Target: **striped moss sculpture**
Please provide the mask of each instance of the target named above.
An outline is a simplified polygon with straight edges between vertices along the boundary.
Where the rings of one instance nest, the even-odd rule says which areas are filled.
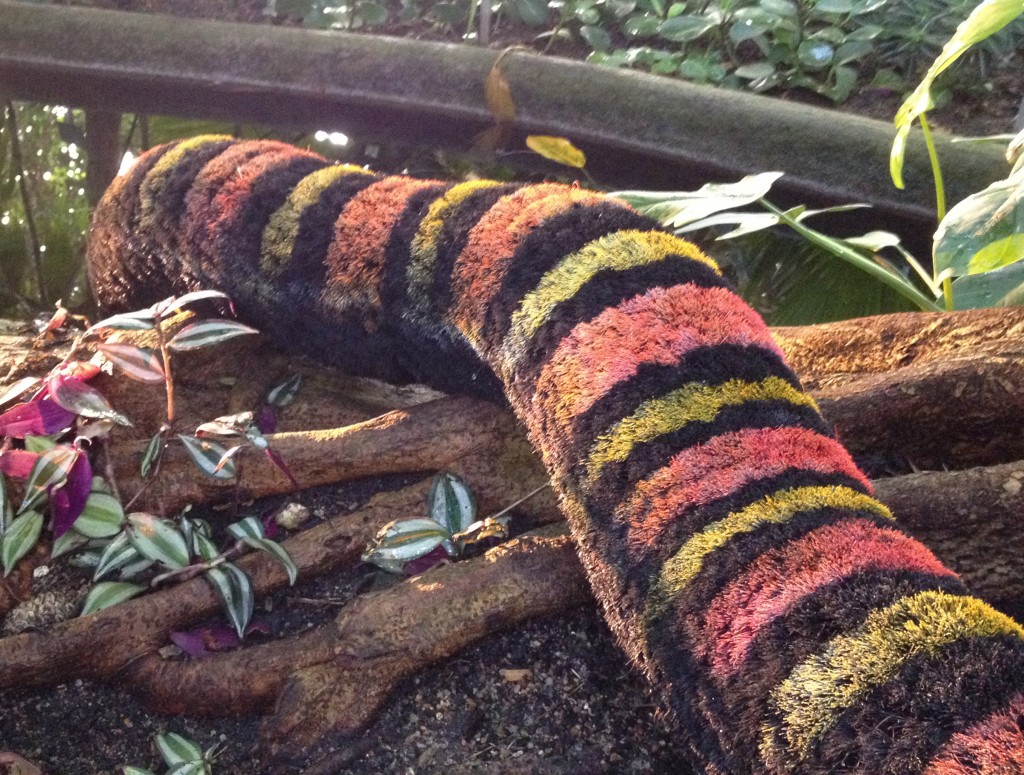
[[[1010,774],[1024,772],[1024,629],[966,592],[958,577],[900,529],[800,387],[763,321],[732,292],[713,261],[614,198],[562,185],[510,185],[487,181],[451,183],[374,175],[283,144],[203,137],[155,148],[114,183],[94,214],[89,251],[90,276],[98,300],[110,311],[134,308],[187,289],[218,288],[233,296],[241,314],[281,342],[364,374],[508,400],[543,457],[604,614],[625,650],[664,694],[678,721],[680,740],[699,772],[718,773]]]

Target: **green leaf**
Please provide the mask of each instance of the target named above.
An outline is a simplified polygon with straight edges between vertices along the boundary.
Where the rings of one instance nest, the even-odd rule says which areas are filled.
[[[43,523],[43,516],[37,511],[29,510],[14,519],[8,528],[0,539],[0,561],[3,565],[4,577],[8,576],[18,561],[28,553],[36,544],[41,534]]]
[[[208,764],[203,761],[191,761],[177,764],[167,770],[166,775],[204,775],[210,771]]]
[[[735,70],[735,75],[741,78],[752,80],[756,80],[765,78],[775,74],[775,68],[770,62],[757,62],[746,65],[740,67]]]
[[[26,485],[26,491],[18,511],[19,514],[34,509],[46,500],[50,491],[63,486],[66,482],[68,474],[81,453],[78,449],[67,446],[56,446],[40,454],[33,467]]]
[[[798,17],[798,5],[790,0],[760,0],[759,6],[766,11],[776,16],[785,17]]]
[[[137,596],[146,590],[146,586],[124,582],[108,582],[97,583],[89,592],[84,602],[80,616],[84,616],[120,603]]]
[[[162,357],[158,350],[144,348],[122,343],[102,343],[96,346],[101,353],[129,377],[141,382],[154,383],[165,381]]]
[[[203,473],[212,478],[227,480],[233,479],[236,474],[236,467],[233,460],[224,457],[229,453],[227,449],[221,445],[211,441],[194,437],[179,434],[178,436],[192,460]]]
[[[83,510],[72,526],[75,531],[89,538],[107,538],[118,534],[121,530],[124,518],[123,507],[118,499],[109,494],[97,492],[91,492],[87,499]]]
[[[110,572],[142,558],[142,556],[131,543],[126,532],[122,532],[111,540],[104,550],[94,571],[93,581],[97,581]]]
[[[203,750],[192,741],[178,734],[171,732],[157,735],[154,741],[158,751],[168,766],[172,766],[184,763],[201,762],[203,758]]]
[[[916,88],[900,107],[895,118],[897,133],[890,154],[890,172],[895,185],[902,190],[904,186],[902,171],[906,145],[910,129],[914,121],[934,106],[931,89],[936,78],[965,53],[970,47],[995,33],[1024,12],[1024,0],[983,0],[959,26]]]
[[[854,0],[819,0],[813,4],[813,11],[820,14],[846,14],[851,12],[854,7]]]
[[[6,477],[0,473],[0,536],[6,531],[14,518],[13,507],[7,492],[6,481]]]
[[[359,15],[366,26],[377,26],[386,23],[389,15],[386,7],[376,2],[361,2],[358,7]]]
[[[125,531],[134,548],[144,557],[174,569],[179,569],[189,565],[190,559],[187,544],[180,530],[172,521],[141,512],[127,515],[127,525]]]
[[[89,541],[89,539],[73,530],[69,530],[53,540],[50,555],[51,559],[55,559],[68,553],[83,548]]]
[[[362,561],[373,563],[390,572],[400,573],[402,564],[426,554],[450,538],[450,533],[445,526],[431,519],[417,518],[395,521],[383,527],[374,540],[362,556]]]
[[[47,436],[41,436],[29,435],[24,438],[25,449],[30,452],[40,454],[56,448],[58,445],[54,439]]]
[[[254,596],[251,580],[243,571],[233,564],[226,563],[209,569],[204,574],[212,585],[222,603],[223,607],[240,639],[244,639],[244,634],[254,608]]]
[[[799,45],[797,52],[798,61],[806,68],[812,70],[820,70],[826,68],[832,63],[835,51],[833,45],[825,41],[815,40],[806,40]]]
[[[297,579],[298,569],[294,561],[285,549],[280,545],[272,540],[264,538],[256,538],[247,536],[242,539],[245,544],[257,550],[265,552],[278,561],[286,570],[289,580],[290,585],[294,585]]]
[[[659,36],[668,40],[681,43],[692,41],[699,38],[717,27],[717,22],[706,17],[693,15],[679,15],[662,22],[658,30]]]
[[[543,27],[548,23],[550,16],[550,12],[546,0],[512,0],[512,7],[519,18],[524,24],[533,27]]]
[[[467,13],[460,4],[447,2],[441,2],[434,5],[428,14],[439,23],[450,26],[455,26],[463,24],[466,19]]]
[[[949,211],[936,232],[933,253],[935,271],[940,274],[948,269],[955,276],[985,272],[1014,262],[1022,257],[1019,236],[1024,234],[1024,174],[1018,174],[995,183],[963,200]]]
[[[657,34],[661,25],[661,21],[659,17],[652,15],[636,14],[626,19],[622,24],[622,30],[627,36],[635,38],[643,38],[650,37]]]
[[[835,64],[840,65],[847,64],[863,57],[869,54],[873,51],[874,47],[869,41],[865,40],[848,40],[841,45],[835,50],[834,60]]]
[[[605,52],[611,48],[612,43],[610,34],[598,25],[583,25],[580,29],[580,35],[594,51]]]
[[[748,205],[762,198],[769,190],[772,184],[782,176],[783,172],[765,172],[745,177],[734,184],[707,184],[693,192],[668,192],[620,191],[612,194],[628,203],[645,214],[658,220],[667,227],[677,228],[719,212]]]
[[[966,275],[958,278],[952,282],[954,309],[969,309],[993,307],[1016,306],[1024,304],[1024,262],[1018,261],[1002,268],[979,274]]]
[[[260,539],[264,537],[264,532],[262,522],[257,518],[253,516],[249,516],[237,522],[230,524],[227,528],[228,533],[237,540],[243,540],[246,538]]]
[[[734,43],[738,45],[746,41],[761,37],[767,32],[768,28],[749,20],[739,20],[730,27],[728,35],[729,39]]]
[[[131,766],[124,766],[122,769],[123,775],[157,775],[153,771],[143,768]]]
[[[173,337],[168,344],[169,348],[176,351],[186,351],[198,349],[220,343],[242,335],[257,334],[258,331],[237,321],[217,319],[207,319],[188,324]]]
[[[450,534],[461,532],[476,520],[477,509],[475,499],[471,490],[460,478],[451,473],[446,472],[435,476],[428,498],[428,513],[431,519],[441,525],[445,526]]]
[[[207,536],[201,533],[195,532],[192,537],[192,543],[195,554],[199,556],[203,561],[208,562],[213,560],[221,554],[215,543]]]
[[[162,430],[156,433],[148,442],[140,465],[140,474],[143,479],[147,478],[162,456],[164,448],[164,435]]]

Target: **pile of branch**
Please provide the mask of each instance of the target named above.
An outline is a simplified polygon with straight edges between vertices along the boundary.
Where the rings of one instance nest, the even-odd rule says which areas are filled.
[[[122,684],[160,712],[210,715],[262,712],[264,756],[284,760],[366,727],[400,679],[498,629],[514,627],[529,618],[564,611],[591,600],[553,497],[548,491],[520,506],[515,538],[477,558],[431,570],[387,589],[356,596],[330,623],[313,631],[197,661],[167,660],[158,655],[170,629],[184,629],[217,613],[218,599],[200,578],[86,617],[0,639],[0,690],[51,685],[82,676]],[[1024,595],[1024,440],[1020,419],[1024,414],[1023,309],[943,314],[907,314],[775,332],[836,432],[874,477],[878,493],[907,528],[964,577],[973,591],[999,604],[1015,605]],[[307,376],[298,401],[281,415],[282,431],[268,438],[304,487],[396,473],[421,472],[423,479],[403,489],[377,495],[351,513],[335,515],[282,543],[299,567],[301,581],[357,566],[365,544],[387,521],[420,513],[431,474],[440,469],[456,472],[474,488],[483,513],[495,512],[545,481],[544,471],[508,410],[473,400],[342,377],[300,359],[267,355],[263,348],[249,343],[179,364],[182,427],[251,405],[268,385],[297,369]],[[189,502],[259,497],[291,490],[287,477],[258,454],[242,455],[238,485],[230,489],[202,477],[184,456],[170,452],[157,483],[144,490],[137,506],[171,515]],[[142,430],[109,446],[110,465],[126,498],[144,487],[137,474],[148,423],[159,424],[163,408],[160,390],[109,379],[99,386]],[[48,355],[30,349],[26,337],[0,336],[0,363],[15,364],[0,382],[16,379],[26,369],[44,369]],[[43,550],[25,558],[0,593],[0,615],[30,595],[32,565],[46,561]],[[260,553],[240,560],[261,596],[288,582],[282,568]],[[243,379],[226,388],[223,373],[264,375],[267,384]]]

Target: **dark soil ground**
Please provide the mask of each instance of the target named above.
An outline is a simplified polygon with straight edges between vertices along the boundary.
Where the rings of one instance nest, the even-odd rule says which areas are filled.
[[[361,737],[341,742],[331,757],[305,772],[414,775],[477,773],[491,775],[581,775],[613,773],[689,773],[680,751],[672,743],[671,725],[641,679],[626,663],[592,604],[563,618],[534,622],[514,632],[493,635],[449,661],[406,681],[376,723]],[[213,770],[220,775],[246,775],[287,770],[259,765],[254,748],[259,717],[225,720],[157,717],[148,712],[123,691],[81,680],[57,688],[5,694],[0,700],[0,752],[13,751],[38,765],[48,775],[88,775],[119,772],[125,763],[163,770],[151,744],[154,733],[171,730],[193,738],[204,748],[218,742],[223,749]],[[1024,92],[1024,56],[1018,54],[1008,66],[932,116],[936,125],[959,135],[982,135],[1011,132]],[[274,614],[290,628],[312,626],[329,616],[334,601],[359,584],[356,576],[291,589],[273,598]],[[111,0],[89,4],[163,10],[175,6],[184,15],[234,15],[256,19],[264,1]],[[890,121],[901,101],[901,94],[868,88],[858,93],[840,109]],[[348,497],[342,488],[301,495],[300,499],[315,512],[334,513]],[[495,45],[499,47],[522,40],[511,34]],[[782,99],[812,99],[805,94],[787,94]],[[526,671],[513,681],[504,670]]]

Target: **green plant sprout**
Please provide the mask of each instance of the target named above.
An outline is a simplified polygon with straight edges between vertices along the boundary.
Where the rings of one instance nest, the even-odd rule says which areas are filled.
[[[204,751],[192,740],[175,733],[162,733],[155,736],[154,743],[167,767],[166,775],[212,775],[214,762],[218,753],[218,744]],[[133,766],[124,766],[122,769],[123,775],[158,775],[151,770]]]

